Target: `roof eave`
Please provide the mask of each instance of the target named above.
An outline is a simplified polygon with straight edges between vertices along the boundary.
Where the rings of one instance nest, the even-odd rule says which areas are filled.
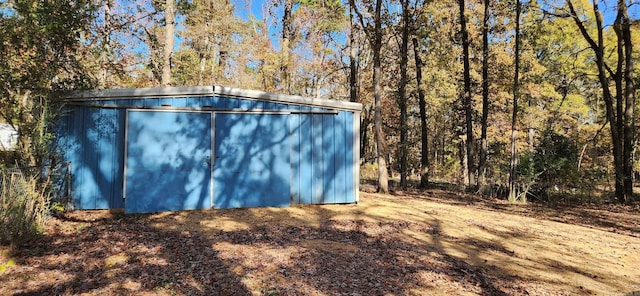
[[[289,103],[293,104],[356,111],[362,111],[362,104],[358,103],[314,98],[299,96],[278,94],[254,90],[248,90],[230,87],[218,86],[198,86],[196,87],[175,87],[153,88],[140,88],[118,89],[75,91],[65,93],[58,97],[58,99],[70,101],[99,100],[115,99],[122,98],[180,97],[197,96],[216,95],[259,100],[282,103]]]

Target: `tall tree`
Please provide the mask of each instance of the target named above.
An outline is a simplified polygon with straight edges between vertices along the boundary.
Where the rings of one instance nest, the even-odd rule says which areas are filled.
[[[157,24],[161,22],[153,17],[151,18],[147,19],[145,23],[141,22],[137,24],[138,28],[141,31],[139,39],[147,45],[147,56],[148,60],[146,63],[146,68],[149,73],[145,73],[151,78],[151,82],[143,82],[145,86],[150,84],[154,86],[161,85],[163,74],[163,66],[164,53],[162,43],[163,37],[159,34],[159,27]],[[154,10],[154,16],[158,15],[159,10]]]
[[[382,74],[381,57],[380,53],[382,46],[382,0],[376,0],[373,9],[373,28],[365,22],[363,15],[355,4],[355,0],[350,0],[350,3],[359,19],[360,23],[366,34],[371,46],[373,54],[373,75],[372,80],[374,92],[374,126],[376,142],[376,149],[378,169],[378,191],[384,193],[389,193],[387,162],[386,160],[387,152],[387,147],[383,129],[382,116],[382,97],[381,78]]]
[[[242,29],[242,24],[233,13],[233,5],[227,0],[196,0],[189,2],[182,2],[180,7],[185,17],[184,22],[185,28],[179,32],[184,41],[176,54],[181,57],[180,65],[175,65],[178,61],[174,61],[174,66],[181,68],[174,71],[174,79],[184,83],[203,85],[208,84],[229,84],[231,80],[243,73],[242,68],[236,70],[233,77],[228,77],[231,55],[245,57],[250,56],[248,45],[243,49],[240,45],[234,46],[230,36],[235,36],[240,43],[246,38],[246,30]],[[189,55],[197,55],[197,64],[190,63]],[[192,77],[192,79],[180,79],[180,76]],[[244,50],[243,55],[233,51]],[[196,56],[191,59],[196,60]],[[185,60],[188,65],[184,65]],[[197,69],[197,73],[192,73]]]
[[[293,0],[284,0],[284,11],[282,19],[282,63],[281,67],[282,75],[282,88],[288,92],[292,91],[291,90],[291,77],[290,68],[292,48],[293,22],[292,12],[293,8]]]
[[[355,37],[356,31],[356,23],[353,18],[354,17],[353,6],[349,4],[349,18],[350,22],[349,33],[349,59],[350,63],[349,67],[350,71],[349,79],[350,101],[353,102],[358,102],[357,93],[357,74],[356,45]]]
[[[515,19],[515,26],[514,65],[513,92],[513,100],[511,122],[511,146],[510,153],[511,157],[510,160],[509,183],[509,200],[514,201],[518,200],[517,179],[517,147],[516,143],[517,139],[517,119],[518,109],[519,89],[520,53],[520,25],[521,5],[520,0],[516,0]]]
[[[292,93],[301,93],[307,95],[312,95],[318,98],[325,96],[331,98],[343,96],[345,87],[336,88],[337,84],[346,82],[349,78],[343,79],[340,74],[346,72],[347,67],[343,67],[345,58],[341,55],[346,52],[346,46],[335,37],[346,38],[345,30],[349,27],[345,8],[339,1],[331,0],[318,1],[304,0],[299,0],[295,13],[295,35],[303,37],[305,42],[295,42],[295,60],[302,61],[295,64],[295,80],[292,76]],[[339,83],[330,83],[339,79]],[[342,90],[342,95],[336,92]]]
[[[100,87],[111,87],[111,81],[110,66],[112,54],[111,36],[112,24],[112,14],[113,0],[104,0],[103,4],[104,26],[102,32],[102,46],[103,48],[101,52],[100,63],[99,83]]]
[[[401,38],[400,55],[400,78],[398,94],[398,104],[400,111],[400,147],[401,151],[400,156],[400,184],[401,188],[406,189],[407,185],[408,163],[408,136],[407,113],[407,100],[406,90],[408,82],[407,75],[409,34],[411,19],[409,11],[409,0],[401,0],[402,12]]]
[[[475,183],[475,173],[473,157],[474,148],[473,119],[473,110],[471,92],[471,84],[469,54],[469,40],[467,26],[467,20],[465,12],[465,0],[458,0],[460,17],[460,30],[462,39],[463,53],[463,78],[464,88],[462,94],[462,99],[465,121],[465,138],[462,149],[464,150],[462,163],[464,181],[465,187]]]
[[[175,28],[175,24],[176,6],[175,0],[166,0],[165,5],[164,17],[165,19],[165,28],[164,51],[162,69],[162,80],[161,82],[162,86],[171,86],[171,66],[172,60],[173,50],[175,39],[174,32]]]
[[[478,167],[478,178],[477,182],[480,187],[484,186],[486,182],[486,164],[488,152],[487,132],[488,122],[489,94],[489,43],[488,39],[489,33],[489,20],[490,16],[489,14],[490,0],[483,0],[483,6],[484,10],[482,24],[482,106],[481,125],[480,148]]]
[[[233,8],[231,5],[230,0],[223,0],[221,4],[222,8],[216,12],[222,15],[227,16],[228,20],[227,19],[226,25],[223,30],[220,30],[219,35],[217,42],[218,49],[219,55],[218,65],[219,71],[223,77],[226,75],[227,67],[229,62],[230,54],[229,50],[231,41],[231,37],[232,33],[229,27],[233,22],[232,12]]]
[[[423,63],[420,55],[418,39],[414,37],[412,40],[414,51],[414,55],[416,70],[416,78],[419,106],[420,119],[421,137],[421,150],[420,173],[420,187],[424,188],[428,187],[429,181],[429,142],[427,120],[426,102],[422,82],[422,73]]]
[[[582,35],[588,43],[595,56],[595,62],[598,73],[598,78],[602,91],[602,97],[605,103],[606,111],[606,118],[610,126],[615,174],[615,196],[621,202],[633,200],[633,186],[632,173],[633,161],[632,156],[634,132],[634,111],[635,105],[633,71],[633,45],[631,33],[631,22],[629,18],[626,2],[622,0],[617,0],[617,15],[613,25],[616,37],[615,49],[617,54],[615,67],[611,67],[607,62],[607,50],[605,44],[603,17],[597,0],[592,0],[592,6],[595,22],[596,38],[592,37],[589,29],[586,25],[587,21],[582,19],[571,0],[566,0],[570,15]],[[611,89],[611,81],[613,81],[614,92]]]

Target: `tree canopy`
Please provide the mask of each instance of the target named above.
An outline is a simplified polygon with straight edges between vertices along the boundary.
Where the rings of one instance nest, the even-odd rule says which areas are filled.
[[[2,120],[20,126],[22,150],[43,151],[49,92],[62,89],[182,86],[215,84],[321,98],[362,102],[361,129],[363,177],[376,179],[381,191],[388,191],[386,174],[403,188],[422,177],[422,186],[429,186],[429,182],[452,182],[483,193],[506,196],[511,174],[516,194],[546,201],[565,192],[591,199],[614,195],[619,202],[634,201],[633,184],[639,168],[635,161],[638,136],[635,127],[640,80],[638,37],[640,6],[637,1],[538,0],[522,1],[336,0],[284,0],[259,3],[225,0],[150,0],[133,2],[117,0],[65,1],[7,1],[0,3],[0,85]]]

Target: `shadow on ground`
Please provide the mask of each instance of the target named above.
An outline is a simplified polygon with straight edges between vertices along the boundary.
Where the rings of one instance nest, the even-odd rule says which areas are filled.
[[[270,291],[280,295],[307,295],[311,294],[346,295],[403,295],[436,291],[464,291],[482,295],[505,295],[521,289],[511,283],[519,278],[515,276],[504,277],[499,268],[474,265],[443,252],[440,238],[444,236],[436,219],[427,223],[417,223],[409,221],[375,221],[375,218],[362,216],[347,220],[335,218],[337,214],[325,207],[305,207],[311,220],[306,221],[295,215],[283,215],[286,211],[277,211],[277,215],[270,214],[268,210],[251,211],[242,209],[218,211],[221,216],[208,215],[209,219],[228,219],[238,223],[252,223],[247,228],[227,231],[201,223],[189,224],[187,228],[206,235],[213,244],[225,249],[224,261],[243,278],[261,278],[249,287],[253,291]],[[167,220],[202,221],[203,212],[184,212],[161,217],[157,222],[164,225]],[[498,242],[473,242],[475,252],[510,252]],[[404,230],[422,233],[432,239],[432,243],[410,242],[399,237]]]
[[[640,237],[640,204],[630,205],[609,204],[599,205],[556,205],[537,202],[530,202],[526,204],[511,204],[505,200],[489,197],[436,188],[425,190],[410,189],[405,192],[400,192],[399,196],[422,199],[455,205],[472,205],[483,209],[526,216],[593,228],[615,233],[636,237]]]
[[[35,268],[21,273],[17,271],[0,276],[2,282],[13,284],[12,290],[14,295],[41,295],[94,293],[111,294],[137,294],[145,292],[153,294],[177,293],[185,295],[251,295],[237,276],[230,271],[212,248],[209,240],[197,233],[170,231],[163,231],[149,225],[147,216],[134,216],[112,215],[106,214],[100,219],[73,219],[58,221],[54,223],[76,228],[74,232],[50,234],[22,249],[15,255],[18,265],[27,265]]]
[[[31,267],[4,274],[0,278],[15,295],[73,294],[94,293],[119,294],[245,295],[253,293],[265,295],[309,295],[313,294],[348,295],[402,295],[420,293],[415,291],[465,291],[483,295],[506,295],[504,286],[515,278],[499,278],[484,267],[473,265],[439,251],[439,239],[442,235],[438,221],[429,224],[395,221],[332,220],[333,212],[324,208],[308,207],[316,221],[302,221],[297,217],[278,214],[277,221],[271,216],[256,216],[247,209],[216,211],[199,211],[154,215],[128,215],[104,213],[101,217],[83,217],[82,212],[65,220],[56,220],[53,232],[14,255],[19,266]],[[227,231],[203,226],[204,218],[213,219],[227,218],[239,223],[248,223],[246,228]],[[404,229],[424,233],[434,239],[435,244],[410,243],[396,236]],[[501,245],[486,243],[477,245],[478,250],[505,251]]]
[[[193,211],[143,215],[126,215],[103,212],[74,212],[50,226],[46,236],[15,254],[17,265],[11,272],[0,275],[0,294],[30,295],[53,294],[142,294],[215,295],[394,295],[467,294],[485,295],[570,294],[558,283],[538,279],[535,274],[516,274],[508,268],[510,258],[530,262],[542,271],[556,269],[590,278],[594,276],[561,262],[548,262],[540,258],[520,258],[503,243],[512,239],[528,242],[530,233],[485,227],[480,222],[468,225],[478,229],[497,239],[484,239],[449,235],[437,215],[426,214],[430,209],[421,209],[405,219],[384,219],[382,213],[368,214],[383,204],[372,205],[308,206],[287,209],[267,208]],[[400,203],[387,203],[384,211],[401,211]],[[487,254],[506,259],[487,263]],[[510,211],[499,205],[488,209],[495,211]],[[428,195],[414,198],[434,199]],[[463,204],[462,200],[449,202]]]

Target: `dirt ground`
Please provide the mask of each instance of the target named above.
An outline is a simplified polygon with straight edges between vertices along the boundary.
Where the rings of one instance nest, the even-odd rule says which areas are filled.
[[[84,294],[89,295],[133,294],[138,295],[463,295],[640,295],[640,208],[636,206],[614,206],[551,208],[533,204],[518,205],[445,191],[434,190],[427,192],[407,192],[394,195],[362,194],[358,205],[304,206],[298,207],[192,211],[146,215],[128,215],[97,211],[78,211],[50,220],[44,236],[15,252],[2,251],[0,258],[0,295]]]

